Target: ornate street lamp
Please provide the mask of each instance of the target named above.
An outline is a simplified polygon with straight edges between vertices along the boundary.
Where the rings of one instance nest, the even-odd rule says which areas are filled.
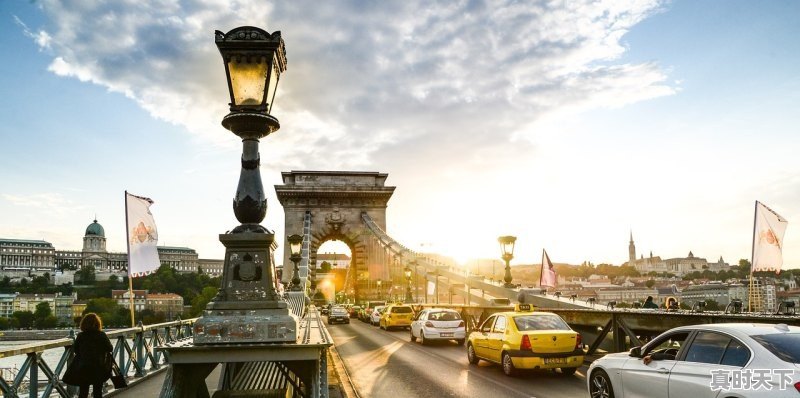
[[[411,285],[412,272],[408,265],[406,265],[404,269],[404,275],[406,279],[407,283],[406,296],[405,300],[407,304],[413,302],[413,298],[412,294]]]
[[[303,238],[299,235],[295,234],[287,237],[290,249],[290,260],[293,264],[293,272],[289,291],[302,291],[301,280],[299,274],[299,268],[298,264],[301,259],[301,253]]]
[[[512,282],[512,278],[510,266],[510,262],[513,258],[514,247],[515,245],[516,237],[512,236],[502,236],[497,239],[501,246],[502,255],[501,258],[505,263],[504,287],[509,288],[513,288]]]
[[[273,280],[274,270],[272,251],[275,235],[260,224],[266,216],[267,204],[260,173],[259,139],[279,130],[279,121],[270,114],[280,76],[286,69],[285,47],[280,32],[269,33],[256,27],[245,26],[236,28],[226,33],[215,31],[215,42],[223,59],[230,98],[230,113],[223,118],[221,125],[242,139],[243,145],[239,182],[233,202],[234,215],[240,224],[228,233],[219,235],[220,242],[226,247],[221,287],[217,295],[207,306],[202,317],[194,325],[194,344],[295,342],[299,319],[288,311],[287,303],[278,296]]]
[[[382,284],[382,280],[377,280],[378,294],[378,300],[380,300],[382,296],[382,290],[381,288]]]

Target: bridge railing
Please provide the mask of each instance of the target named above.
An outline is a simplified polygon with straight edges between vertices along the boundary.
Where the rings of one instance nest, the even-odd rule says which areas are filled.
[[[3,397],[11,397],[16,398],[24,395],[30,397],[49,397],[53,395],[60,397],[73,397],[76,393],[75,388],[68,386],[61,381],[64,371],[75,354],[74,350],[75,332],[70,329],[68,337],[22,345],[0,348],[0,359],[18,357],[21,363],[15,372],[0,372],[0,391]],[[140,325],[136,327],[105,331],[114,346],[112,354],[121,372],[129,379],[144,377],[151,371],[160,369],[165,363],[165,358],[161,352],[154,350],[155,347],[180,340],[192,336],[193,326],[196,318],[149,325]],[[55,350],[63,350],[60,354],[51,352]]]

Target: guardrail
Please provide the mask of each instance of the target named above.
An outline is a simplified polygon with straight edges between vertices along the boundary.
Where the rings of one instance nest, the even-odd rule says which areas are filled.
[[[0,349],[0,359],[18,356],[26,356],[12,380],[5,380],[5,374],[0,374],[0,391],[3,397],[19,398],[23,393],[29,397],[46,397],[55,396],[68,398],[76,395],[76,389],[63,383],[61,378],[68,364],[75,355],[73,348],[75,337],[74,329],[69,331],[69,337]],[[187,319],[150,325],[140,325],[136,327],[105,331],[109,338],[113,342],[114,348],[112,353],[120,370],[129,380],[144,377],[151,371],[160,369],[165,362],[162,352],[154,350],[155,347],[180,340],[192,336],[192,327],[197,318]],[[48,350],[53,350],[63,348],[63,352],[56,361],[48,360],[43,354]]]

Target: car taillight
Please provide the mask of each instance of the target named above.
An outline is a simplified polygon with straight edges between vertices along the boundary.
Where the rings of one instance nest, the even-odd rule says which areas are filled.
[[[794,385],[797,391],[800,392],[800,381],[799,381],[794,384]]]
[[[521,343],[520,350],[532,350],[532,348],[529,337],[528,335],[523,335]]]
[[[579,334],[577,334],[576,339],[576,344],[575,348],[578,349],[582,349],[582,336]]]
[[[434,326],[431,321],[426,321],[425,324],[425,326],[430,328],[434,328]]]
[[[465,325],[464,321],[460,321],[460,324],[459,322],[458,327],[465,327]]]

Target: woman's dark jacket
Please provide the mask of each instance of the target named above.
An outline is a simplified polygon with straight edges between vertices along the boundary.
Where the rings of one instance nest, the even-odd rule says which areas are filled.
[[[79,385],[101,384],[110,378],[111,373],[106,361],[106,356],[113,351],[113,347],[109,339],[105,333],[101,331],[86,331],[78,333],[74,345],[74,349],[77,359]]]

